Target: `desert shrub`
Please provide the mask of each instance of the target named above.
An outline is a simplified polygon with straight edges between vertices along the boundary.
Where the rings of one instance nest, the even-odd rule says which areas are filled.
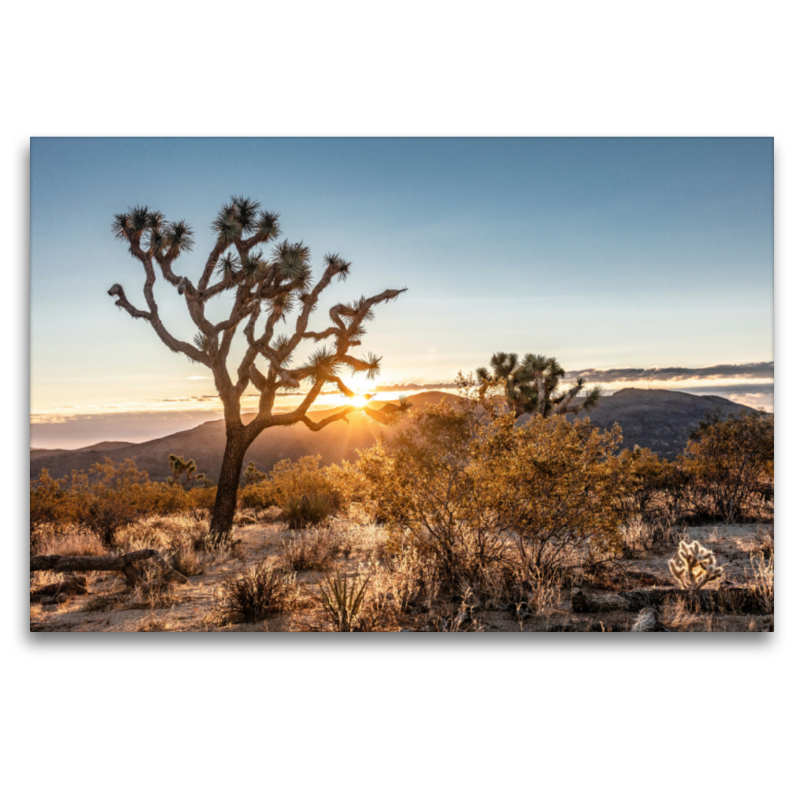
[[[774,552],[767,553],[756,551],[751,554],[751,568],[748,574],[748,586],[761,603],[763,612],[767,614],[774,614]]]
[[[516,428],[512,415],[476,415],[467,404],[456,407],[440,404],[414,413],[407,429],[390,441],[382,441],[363,453],[357,465],[367,484],[366,496],[375,516],[381,516],[400,543],[409,535],[415,547],[435,555],[445,581],[457,586],[464,579],[473,587],[488,566],[508,559],[514,551],[524,564],[544,569],[593,553],[611,552],[620,545],[619,526],[625,515],[620,500],[627,488],[625,473],[613,457],[620,437],[618,432],[600,433],[587,419],[572,423],[561,417],[546,419],[538,416]]]
[[[186,508],[191,511],[204,518],[212,511],[215,503],[217,487],[207,485],[202,487],[194,487],[185,492]]]
[[[288,520],[291,528],[301,528],[319,524],[339,508],[340,498],[337,483],[330,479],[329,470],[319,467],[321,456],[303,456],[294,462],[288,459],[278,462],[268,476],[260,472],[251,461],[243,475],[245,484],[240,490],[238,496],[239,505],[243,508],[261,510],[273,506],[281,508]]]
[[[615,454],[621,435],[618,429],[601,433],[589,420],[570,421],[562,416],[549,419],[534,416],[526,425],[501,433],[499,446],[490,438],[480,444],[486,452],[483,485],[488,495],[487,503],[508,528],[515,532],[523,563],[541,570],[555,568],[575,557],[600,557],[618,551],[621,543],[620,527],[627,515],[620,499],[630,492],[628,472],[621,468]]]
[[[68,510],[75,522],[91,530],[106,546],[115,547],[117,531],[151,511],[154,495],[147,473],[140,471],[130,459],[120,466],[107,458],[104,464],[96,464],[86,473],[73,471],[67,499]]]
[[[449,582],[457,582],[461,576],[471,577],[481,565],[502,557],[506,549],[505,526],[486,506],[481,473],[482,462],[475,449],[481,433],[481,424],[469,408],[453,408],[444,403],[412,412],[410,426],[390,441],[381,440],[368,450],[361,452],[357,467],[365,479],[364,499],[374,518],[384,521],[392,536],[395,551],[407,544],[435,556]]]
[[[423,611],[429,612],[435,607],[440,591],[439,571],[434,559],[409,546],[403,548],[398,552],[381,559],[374,557],[360,566],[361,573],[370,577],[370,587],[359,612],[359,630],[395,630]]]
[[[729,522],[747,518],[752,514],[753,506],[759,504],[763,496],[765,485],[771,488],[774,475],[774,421],[772,416],[744,410],[741,414],[721,419],[718,413],[707,417],[691,435],[684,455],[678,464],[694,488],[694,506],[712,517]]]
[[[290,529],[301,529],[322,524],[335,510],[336,506],[332,497],[327,494],[316,494],[308,495],[304,494],[299,497],[288,497],[281,506]]]
[[[628,491],[621,501],[629,515],[637,515],[646,521],[660,513],[663,507],[663,496],[670,484],[672,465],[667,459],[663,459],[648,449],[636,447],[632,450],[625,450],[618,457],[620,468],[626,471],[628,476]]]
[[[242,508],[260,511],[273,505],[273,499],[271,490],[268,483],[249,483],[240,489],[238,495],[238,500],[239,504]]]
[[[369,575],[354,576],[350,578],[342,574],[337,570],[333,576],[327,576],[317,584],[319,592],[317,599],[327,619],[336,631],[350,632],[356,630],[363,601],[370,580]]]
[[[221,618],[229,622],[257,622],[288,608],[295,590],[293,574],[263,561],[238,576],[226,580],[223,584],[218,602],[217,611]]]
[[[339,504],[342,508],[350,510],[353,505],[362,511],[368,502],[369,490],[365,477],[355,464],[348,461],[343,461],[338,464],[333,464],[323,469],[334,495],[338,498]]]
[[[282,506],[290,499],[302,497],[302,495],[333,495],[333,488],[325,470],[318,466],[322,456],[316,455],[307,455],[294,462],[288,459],[278,462],[271,471],[269,477],[269,483],[273,496],[275,505]]]
[[[187,577],[204,574],[206,570],[208,558],[205,554],[201,553],[193,546],[180,546],[169,554],[166,560],[169,565],[178,572]]]
[[[756,534],[754,545],[754,551],[760,553],[766,558],[774,558],[774,530],[758,528]]]
[[[318,571],[327,569],[338,552],[338,545],[337,538],[329,528],[316,528],[292,534],[281,541],[283,552],[283,561],[288,569],[296,572],[313,570]]]
[[[73,471],[69,478],[54,481],[44,469],[38,479],[30,482],[32,532],[48,525],[52,527],[77,525],[91,531],[108,547],[116,546],[118,531],[147,515],[176,513],[191,507],[190,496],[195,490],[188,492],[179,487],[151,481],[146,472],[138,469],[132,459],[118,465],[107,458],[104,463],[95,464],[87,472]]]
[[[30,532],[32,536],[38,531],[48,525],[58,521],[61,516],[61,510],[65,494],[64,485],[66,481],[52,478],[47,469],[42,469],[38,478],[30,481]]]
[[[637,514],[633,514],[627,517],[620,529],[624,543],[621,555],[629,558],[636,550],[648,551],[668,545],[678,544],[680,534],[674,517],[668,508],[661,508],[658,513],[651,514],[648,520]]]

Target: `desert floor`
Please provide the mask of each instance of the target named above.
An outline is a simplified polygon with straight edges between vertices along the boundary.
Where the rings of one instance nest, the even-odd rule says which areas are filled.
[[[285,561],[285,543],[297,535],[279,522],[249,519],[234,530],[235,548],[219,556],[199,556],[195,567],[203,573],[190,576],[186,584],[170,583],[151,590],[130,589],[118,573],[86,573],[86,587],[56,603],[39,603],[34,592],[65,577],[45,572],[31,573],[31,631],[94,632],[216,631],[278,632],[331,630],[319,600],[319,583],[337,569],[352,576],[385,550],[385,533],[377,526],[336,519],[328,529],[348,545],[340,547],[325,571],[304,570],[297,572],[292,586],[292,611],[279,612],[257,623],[238,623],[220,612],[221,591],[226,579],[234,579],[263,560],[277,565]],[[667,561],[676,554],[675,544],[655,550],[641,551],[589,575],[585,574],[571,586],[545,586],[520,612],[520,605],[501,599],[466,597],[441,599],[435,607],[419,608],[377,629],[427,631],[451,630],[496,632],[575,631],[617,632],[630,630],[637,614],[619,610],[599,613],[574,613],[570,599],[576,588],[595,598],[633,589],[673,588]],[[772,531],[771,524],[702,525],[682,529],[678,538],[697,540],[713,550],[726,573],[722,586],[753,586],[757,581],[758,556],[764,540]],[[773,631],[773,614],[691,613],[680,599],[659,609],[660,623],[671,631]],[[173,540],[182,533],[187,521],[167,518],[141,525],[139,546],[153,546],[154,533]],[[126,549],[134,549],[138,542],[133,538]]]

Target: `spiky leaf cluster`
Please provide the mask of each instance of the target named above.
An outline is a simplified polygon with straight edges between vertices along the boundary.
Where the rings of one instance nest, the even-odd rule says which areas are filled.
[[[133,206],[127,212],[115,215],[112,228],[115,238],[129,242],[133,246],[142,246],[146,252],[163,256],[168,253],[174,257],[182,252],[191,250],[194,243],[194,235],[191,226],[184,220],[169,223],[160,211],[152,211],[146,206]]]

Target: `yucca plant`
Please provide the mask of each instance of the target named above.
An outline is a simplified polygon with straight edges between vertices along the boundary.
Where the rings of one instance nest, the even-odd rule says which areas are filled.
[[[333,576],[327,576],[318,586],[320,593],[318,599],[327,618],[337,631],[351,632],[355,630],[361,608],[370,579],[368,575],[360,579],[356,576],[350,579],[337,570]]]

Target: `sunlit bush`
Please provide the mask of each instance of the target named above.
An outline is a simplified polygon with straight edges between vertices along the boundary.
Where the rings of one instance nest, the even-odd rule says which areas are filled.
[[[415,412],[408,428],[390,441],[382,441],[361,454],[357,467],[366,481],[366,498],[374,515],[382,518],[401,544],[409,537],[416,546],[434,553],[445,578],[474,580],[487,565],[508,559],[513,552],[527,564],[543,569],[620,548],[619,527],[625,513],[621,500],[628,488],[627,474],[614,456],[620,437],[619,431],[601,433],[587,419],[572,423],[562,417],[547,419],[537,417],[516,428],[512,416],[476,415],[467,404],[455,408],[444,403]]]
[[[714,517],[729,522],[749,517],[766,487],[771,487],[774,479],[774,420],[772,416],[750,411],[744,411],[738,415],[723,419],[717,414],[708,417],[691,436],[684,455],[679,462],[680,468],[690,480],[695,490],[694,502],[699,509]]]
[[[239,492],[239,503],[244,508],[262,509],[271,506],[277,506],[282,509],[292,528],[301,528],[319,524],[340,507],[340,496],[336,485],[329,475],[329,469],[320,467],[321,456],[309,454],[293,462],[288,459],[278,462],[267,477],[251,464],[245,472],[245,485]]]
[[[38,478],[30,481],[30,531],[32,536],[43,527],[59,521],[62,517],[65,492],[64,488],[65,480],[58,480],[51,477],[47,469],[42,469]]]
[[[104,463],[95,465],[86,472],[73,471],[69,478],[54,480],[45,469],[36,480],[30,482],[32,531],[45,525],[55,526],[76,525],[93,533],[107,546],[116,546],[117,531],[147,515],[167,514],[189,510],[208,500],[207,494],[213,497],[214,489],[194,489],[187,491],[180,487],[151,481],[145,471],[139,470],[131,459],[119,465],[107,458]]]

